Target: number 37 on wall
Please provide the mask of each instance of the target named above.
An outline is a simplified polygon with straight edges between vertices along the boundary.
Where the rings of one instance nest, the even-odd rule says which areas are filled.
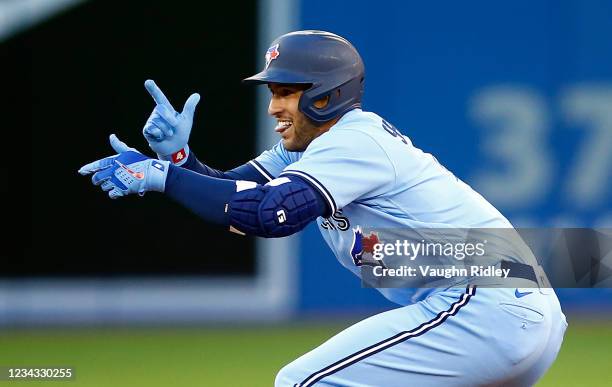
[[[508,209],[523,209],[533,206],[552,196],[565,205],[579,210],[608,209],[612,185],[612,105],[612,84],[579,84],[562,90],[552,107],[540,93],[530,88],[513,85],[492,86],[479,90],[469,102],[468,112],[471,120],[484,130],[480,148],[486,159],[470,179],[473,185],[496,203]],[[553,147],[570,130],[584,131],[571,146]]]

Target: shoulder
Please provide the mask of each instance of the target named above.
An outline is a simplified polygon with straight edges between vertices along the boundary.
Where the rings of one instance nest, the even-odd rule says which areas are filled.
[[[327,132],[313,140],[304,153],[304,157],[320,152],[323,149],[332,149],[342,152],[353,152],[357,154],[366,152],[370,154],[377,153],[387,153],[385,149],[390,136],[388,132],[384,129],[384,120],[375,113],[365,112],[359,109],[355,109],[346,114]]]
[[[375,141],[375,132],[382,127],[382,119],[375,114],[361,111],[360,109],[355,109],[345,114],[336,124],[331,127],[329,131],[316,138],[305,151],[307,153],[311,147],[336,141],[343,139],[351,139],[356,140]]]
[[[340,136],[343,135],[347,136],[354,135],[360,136],[360,134],[370,137],[375,140],[375,135],[382,129],[384,120],[381,117],[374,113],[369,112],[365,112],[360,109],[356,109],[345,114],[331,129],[329,133],[334,133]]]
[[[386,137],[392,137],[382,128],[382,118],[372,113],[367,113],[357,109],[348,113],[335,125],[327,132],[314,139],[305,150],[301,161],[316,163],[329,167],[333,165],[338,167],[355,168],[355,166],[375,168],[379,171],[388,170],[395,174],[396,167],[391,159]]]

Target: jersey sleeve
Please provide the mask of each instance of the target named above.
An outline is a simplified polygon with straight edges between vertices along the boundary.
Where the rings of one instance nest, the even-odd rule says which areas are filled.
[[[326,200],[333,213],[352,202],[378,196],[388,192],[394,187],[396,179],[396,171],[386,152],[373,138],[362,132],[351,130],[336,130],[327,133],[315,139],[306,150],[300,160],[286,167],[280,176],[291,175],[299,176],[314,186]]]
[[[265,151],[257,157],[249,162],[257,171],[270,181],[279,176],[282,171],[289,165],[297,161],[301,156],[303,152],[291,152],[286,150],[280,140],[274,147],[269,150]]]

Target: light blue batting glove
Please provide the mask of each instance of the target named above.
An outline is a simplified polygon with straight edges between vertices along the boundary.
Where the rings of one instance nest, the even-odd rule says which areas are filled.
[[[156,106],[145,124],[143,130],[143,134],[152,150],[157,154],[159,159],[170,161],[176,165],[181,165],[186,162],[189,155],[189,151],[188,142],[191,130],[196,107],[200,99],[200,95],[196,93],[192,94],[187,100],[181,113],[176,112],[167,98],[153,80],[146,80],[144,86],[156,102]]]
[[[148,191],[164,192],[166,180],[170,163],[166,161],[154,160],[129,147],[112,134],[110,138],[111,147],[119,154],[87,164],[80,168],[78,172],[82,175],[93,174],[91,182],[95,185],[100,185],[103,191],[108,192],[109,197],[113,199],[130,194],[137,193],[141,196]]]

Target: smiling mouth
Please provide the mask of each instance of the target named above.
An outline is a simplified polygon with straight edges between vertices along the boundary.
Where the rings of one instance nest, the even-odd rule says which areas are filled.
[[[288,120],[279,120],[275,128],[275,131],[281,134],[290,127],[292,126],[292,121]]]

